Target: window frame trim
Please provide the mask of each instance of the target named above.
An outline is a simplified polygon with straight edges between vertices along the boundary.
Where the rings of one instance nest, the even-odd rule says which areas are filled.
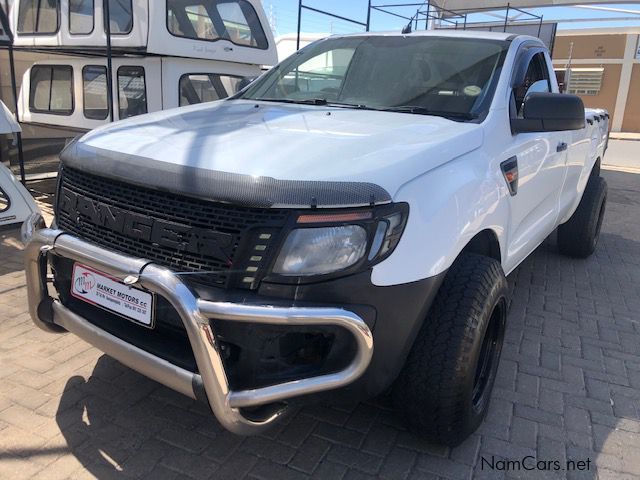
[[[172,32],[169,26],[169,6],[168,4],[170,0],[165,0],[165,25],[168,33],[173,37],[183,39],[208,42],[213,43],[221,41],[226,41],[237,47],[248,48],[256,50],[266,51],[270,49],[271,46],[267,35],[260,20],[258,13],[254,6],[249,2],[245,0],[232,0],[221,3],[235,3],[240,5],[240,1],[246,2],[253,10],[258,20],[258,23],[266,44],[264,48],[244,44],[240,44],[235,42],[229,38],[219,37],[215,39],[207,39],[183,35],[177,35]]]
[[[94,68],[96,67],[104,69],[105,79],[108,80],[107,75],[108,76],[107,67],[103,65],[96,65],[84,65],[81,72],[83,97],[82,98],[82,109],[83,117],[88,120],[103,121],[109,118],[109,102],[108,81],[106,83],[105,88],[105,92],[107,95],[106,102],[107,104],[106,109],[106,113],[104,118],[92,118],[87,116],[86,111],[85,81],[84,75],[86,68]]]
[[[125,32],[121,32],[115,33],[111,30],[111,36],[126,36],[130,35],[133,31],[135,22],[134,7],[133,0],[127,0],[131,6],[131,26],[129,30]],[[111,0],[103,0],[102,7],[102,12],[103,29],[105,34],[107,33],[106,24],[106,12],[104,8],[104,4]],[[111,17],[111,10],[110,15]]]
[[[30,68],[29,85],[29,112],[39,114],[52,115],[70,117],[75,113],[75,87],[74,83],[75,79],[75,73],[72,65],[58,64],[35,64]],[[60,68],[69,69],[71,72],[70,86],[71,100],[71,111],[60,111],[44,110],[35,108],[34,96],[35,92],[33,85],[33,81],[34,69],[41,68],[47,68],[51,71],[49,91],[49,106],[50,108],[51,102],[53,79],[53,71],[56,67]]]
[[[149,107],[148,94],[146,80],[146,67],[139,65],[122,65],[117,68],[116,74],[116,79],[118,99],[118,120],[122,120],[134,117],[139,115],[133,115],[122,118],[121,113],[121,93],[119,80],[120,76],[120,71],[124,68],[138,68],[142,70],[143,77],[144,81],[144,87],[145,101],[146,113],[149,113]]]
[[[18,28],[19,24],[20,16],[20,6],[25,5],[20,2],[18,6],[17,18],[16,23],[16,36],[26,36],[24,37],[33,36],[54,36],[60,33],[61,25],[61,6],[62,0],[56,0],[56,7],[57,27],[55,31],[51,32],[20,32]],[[36,23],[38,23],[40,13],[39,12],[41,4],[41,0],[39,0],[38,4],[38,8],[37,19]]]
[[[70,36],[78,37],[83,36],[87,36],[91,35],[95,32],[96,16],[96,0],[91,0],[93,13],[92,16],[92,27],[90,31],[86,33],[73,33],[71,30],[71,22],[72,18],[71,13],[71,0],[68,0],[68,32]]]

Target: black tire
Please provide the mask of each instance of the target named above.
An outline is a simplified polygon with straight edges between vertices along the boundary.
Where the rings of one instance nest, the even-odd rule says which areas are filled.
[[[561,253],[568,256],[578,258],[586,258],[594,252],[599,238],[606,207],[607,191],[607,183],[602,177],[591,175],[577,209],[568,221],[558,227],[558,248]]]
[[[458,445],[479,427],[487,411],[503,343],[508,304],[508,286],[500,263],[488,257],[474,254],[462,254],[450,268],[420,331],[394,388],[394,404],[405,416],[409,429],[431,441],[450,446]]]

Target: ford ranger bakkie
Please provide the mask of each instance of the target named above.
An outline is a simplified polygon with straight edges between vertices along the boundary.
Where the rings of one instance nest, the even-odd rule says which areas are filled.
[[[54,223],[47,227],[36,213],[23,226],[30,312],[36,325],[48,331],[73,333],[124,364],[185,395],[207,403],[223,427],[239,434],[258,434],[278,420],[292,404],[316,401],[356,401],[390,391],[412,430],[433,441],[456,446],[478,427],[487,411],[501,353],[509,305],[508,275],[557,229],[557,248],[562,254],[585,259],[596,247],[606,204],[607,187],[598,170],[607,145],[609,116],[605,110],[586,110],[579,97],[560,93],[547,47],[537,38],[499,33],[434,31],[333,36],[313,43],[289,57],[229,99],[140,116],[93,130],[68,145],[61,155]]]

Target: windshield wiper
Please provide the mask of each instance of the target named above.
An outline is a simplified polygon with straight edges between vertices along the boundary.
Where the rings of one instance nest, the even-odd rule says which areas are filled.
[[[297,100],[281,98],[257,98],[253,100],[259,101],[263,101],[281,103],[299,104],[316,105],[327,105],[328,103],[326,99],[319,98],[303,99]]]
[[[407,113],[425,115],[437,116],[454,119],[472,120],[478,118],[478,116],[474,114],[462,112],[456,112],[437,110],[433,110],[426,107],[420,106],[402,105],[404,106],[398,106],[382,108],[376,108],[376,110],[394,112]]]
[[[354,104],[338,102],[329,101],[323,98],[299,99],[300,100],[277,98],[257,98],[252,100],[263,101],[280,103],[301,104],[308,105],[331,106],[348,108],[365,109],[371,109],[365,105],[359,104]]]

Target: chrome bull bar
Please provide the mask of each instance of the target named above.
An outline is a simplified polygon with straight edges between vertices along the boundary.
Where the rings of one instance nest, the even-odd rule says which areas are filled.
[[[25,262],[30,313],[35,324],[47,331],[69,331],[133,369],[173,389],[193,398],[198,396],[198,385],[202,385],[211,408],[220,423],[234,433],[245,435],[260,433],[284,413],[285,409],[276,403],[295,397],[333,389],[350,384],[363,374],[371,361],[373,350],[373,336],[366,323],[355,313],[340,308],[304,307],[280,307],[229,303],[201,300],[173,271],[147,261],[103,249],[59,230],[44,228],[44,223],[38,214],[34,214],[23,226],[23,239],[26,243]],[[166,299],[177,311],[185,327],[198,368],[199,374],[183,369],[122,340],[97,327],[49,296],[46,282],[47,252],[85,264],[122,280],[129,285],[135,284]],[[235,391],[230,388],[217,341],[210,320],[217,320],[291,326],[328,325],[340,327],[350,332],[356,343],[356,353],[351,363],[341,371],[254,389]],[[266,406],[263,411],[248,418],[240,408]]]

